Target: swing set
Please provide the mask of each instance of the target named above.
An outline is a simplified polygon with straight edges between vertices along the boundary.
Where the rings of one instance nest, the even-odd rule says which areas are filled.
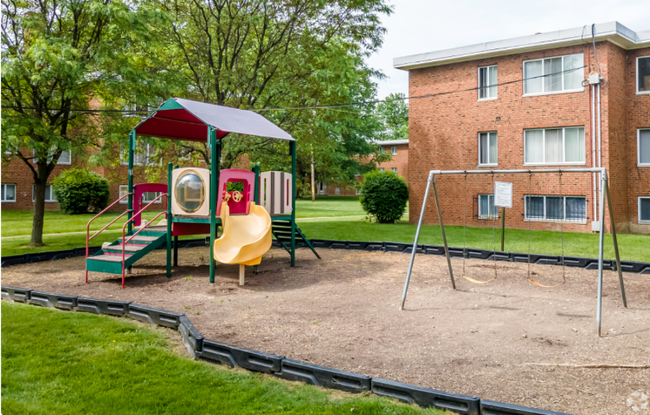
[[[478,280],[467,275],[466,268],[467,248],[466,236],[467,220],[466,204],[467,194],[467,175],[491,175],[493,189],[495,185],[494,174],[528,174],[528,196],[524,197],[524,211],[531,208],[530,198],[532,194],[532,175],[537,174],[557,174],[559,179],[559,189],[562,196],[562,175],[570,173],[598,173],[600,183],[599,242],[597,304],[597,335],[601,336],[603,269],[605,196],[607,198],[616,262],[616,266],[623,304],[626,309],[627,304],[622,273],[607,173],[606,168],[578,168],[573,169],[481,170],[433,170],[429,172],[428,179],[413,246],[401,302],[400,310],[404,309],[406,299],[425,211],[430,190],[433,188],[434,198],[436,206],[452,288],[456,290],[456,285],[443,220],[443,214],[439,201],[436,183],[436,176],[451,175],[464,175],[463,193],[465,200],[463,210],[463,246],[462,277],[471,283],[480,284],[486,284],[498,279],[496,240],[496,221],[499,215],[494,213],[488,202],[488,219],[492,220],[494,276],[486,280]],[[534,280],[531,276],[531,220],[527,218],[528,226],[528,242],[527,281],[541,288],[555,288],[566,283],[564,239],[564,219],[560,219],[561,249],[560,263],[562,267],[562,281],[556,284],[546,285]],[[505,207],[502,211],[502,231],[501,250],[503,251],[503,234],[505,226]],[[564,216],[566,211],[562,204],[562,211]]]

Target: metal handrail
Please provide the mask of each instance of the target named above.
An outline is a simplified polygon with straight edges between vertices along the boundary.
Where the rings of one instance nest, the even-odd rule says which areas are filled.
[[[100,212],[87,223],[87,228],[86,251],[86,261],[89,256],[89,241],[95,237],[100,233],[106,229],[127,213],[133,210],[127,209],[121,214],[108,224],[98,231],[91,237],[89,233],[91,223],[100,216],[113,206],[119,202],[123,199],[133,194],[131,193],[127,193],[112,203]],[[88,281],[88,276],[87,261],[86,263],[85,280],[86,284]]]
[[[125,231],[128,224],[132,221],[140,214],[159,199],[163,197],[168,198],[168,193],[162,193],[152,201],[145,206],[136,213],[128,220],[127,220],[123,226],[122,233],[122,288],[124,288],[125,282],[125,250],[126,244],[132,240],[132,239],[156,220],[160,216],[167,213],[167,210],[162,211],[143,226],[140,227],[134,234],[130,235],[128,241],[126,238]],[[165,199],[165,206],[167,206],[167,199]]]

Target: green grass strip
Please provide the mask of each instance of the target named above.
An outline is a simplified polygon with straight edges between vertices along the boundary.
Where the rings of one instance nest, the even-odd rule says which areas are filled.
[[[279,381],[265,375],[226,369],[186,358],[174,353],[164,334],[123,320],[83,313],[63,312],[26,305],[2,302],[2,414],[13,414],[216,414],[443,414],[437,410],[405,405],[369,394],[362,396],[330,391],[303,384]]]

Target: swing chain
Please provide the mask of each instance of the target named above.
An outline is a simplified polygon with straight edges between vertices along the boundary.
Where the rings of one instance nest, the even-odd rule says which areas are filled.
[[[495,224],[498,219],[499,213],[498,209],[495,205],[496,211],[496,216],[492,214],[493,230],[493,248],[494,270],[494,279],[496,279],[498,275],[497,274],[497,262],[496,247],[496,243]],[[492,179],[492,188],[494,193],[495,180],[494,179],[494,172],[493,170],[491,175]],[[494,200],[495,194],[493,194],[493,206],[494,204]],[[488,202],[488,209],[492,208],[490,207]]]
[[[564,245],[564,236],[563,225],[565,220],[567,216],[566,207],[567,203],[566,202],[566,197],[562,196],[562,170],[559,173],[559,186],[560,194],[564,201],[563,206],[563,217],[560,223],[561,231],[561,259],[562,269],[563,283],[566,282],[565,272]]]
[[[531,252],[531,227],[530,212],[527,212],[529,216],[528,221],[528,250],[527,273],[527,279],[530,280],[530,274]],[[533,171],[529,170],[528,191],[528,202],[530,202],[530,198],[532,186],[532,172]],[[526,196],[524,197],[525,213],[526,211],[526,201],[527,203]],[[530,203],[528,203],[528,208],[530,208]]]

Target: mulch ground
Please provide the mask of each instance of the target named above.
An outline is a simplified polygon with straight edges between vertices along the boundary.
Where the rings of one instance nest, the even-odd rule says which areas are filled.
[[[616,272],[605,271],[602,338],[596,337],[596,271],[566,268],[566,283],[554,289],[539,288],[526,281],[527,264],[498,262],[496,280],[479,286],[461,278],[462,259],[452,259],[458,290],[451,289],[445,257],[417,255],[405,311],[399,309],[409,254],[335,250],[320,250],[323,260],[317,260],[309,250],[299,249],[295,268],[290,268],[287,253],[274,248],[265,257],[256,276],[248,266],[245,287],[238,286],[238,265],[219,265],[215,284],[208,283],[208,248],[180,249],[178,266],[169,280],[164,275],[164,251],[154,252],[137,263],[123,290],[115,276],[91,272],[90,284],[84,284],[84,258],[77,258],[3,268],[1,284],[88,297],[125,300],[187,314],[206,338],[348,371],[492,400],[578,414],[650,413],[641,407],[643,394],[650,395],[650,369],[578,367],[586,365],[650,365],[650,276],[624,273],[629,309],[622,307]],[[494,262],[480,260],[466,260],[466,274],[480,281],[494,277]],[[548,285],[562,281],[562,267],[531,265],[531,271],[538,282]]]

